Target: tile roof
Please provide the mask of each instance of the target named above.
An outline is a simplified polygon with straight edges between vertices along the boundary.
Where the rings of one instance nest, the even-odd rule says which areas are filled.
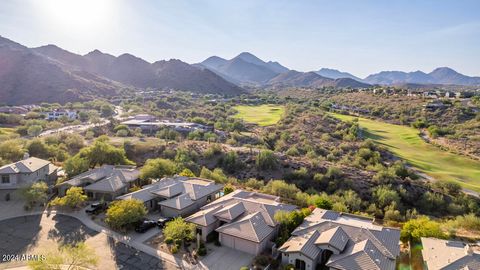
[[[349,239],[348,235],[345,232],[342,228],[343,227],[335,227],[333,228],[325,231],[318,235],[320,236],[315,240],[315,244],[318,245],[324,244],[329,245],[335,248],[339,251],[343,251]]]
[[[319,231],[314,231],[309,233],[302,235],[292,237],[279,248],[279,251],[287,253],[298,252],[302,253],[310,259],[315,260],[322,250],[315,245],[315,241],[320,235]]]
[[[237,202],[232,204],[231,204],[222,209],[217,211],[214,215],[215,216],[222,219],[231,221],[232,220],[243,214],[246,210],[244,206],[241,202]]]
[[[395,258],[400,254],[399,245],[400,231],[396,229],[382,227],[374,224],[372,219],[339,213],[333,211],[316,208],[311,215],[305,218],[304,222],[292,232],[292,236],[280,249],[290,246],[290,241],[297,242],[303,237],[310,238],[315,235],[313,232],[318,232],[319,236],[313,241],[318,245],[317,249],[321,250],[321,245],[327,243],[342,252],[338,254],[332,255],[326,265],[339,269],[395,269]],[[311,251],[305,255],[310,257]]]
[[[353,242],[349,242],[350,244],[345,251],[337,255],[335,254],[331,256],[326,264],[326,266],[332,267],[337,269],[348,270],[352,269],[379,270],[394,270],[396,265],[395,258],[390,258],[384,255],[371,240],[363,240],[363,241],[353,244]]]
[[[231,222],[217,229],[218,232],[223,232],[225,228],[229,228],[226,233],[237,237],[253,241],[249,233],[253,233],[253,239],[258,239],[265,232],[269,233],[276,227],[277,223],[274,219],[275,213],[280,210],[289,211],[296,209],[296,206],[280,203],[279,197],[253,192],[249,192],[242,190],[237,190],[224,196],[201,208],[202,210],[187,218],[188,221],[202,226],[207,226],[213,223],[219,219],[226,220]],[[254,223],[255,219],[258,219],[257,224],[259,232],[252,232],[250,227],[244,224]],[[264,223],[268,228],[264,227]]]
[[[138,199],[144,202],[146,202],[155,198],[160,197],[167,200],[160,201],[159,204],[176,209],[182,209],[191,205],[197,200],[209,195],[213,194],[223,189],[223,185],[217,184],[213,181],[194,177],[175,176],[173,177],[164,178],[144,187],[140,190],[117,197],[117,199]]]
[[[226,224],[216,229],[217,232],[237,237],[259,243],[273,232],[274,228],[270,227],[265,221],[263,217],[260,212],[256,212],[245,216],[239,220],[235,222]]]
[[[194,202],[190,196],[189,194],[183,194],[173,198],[159,202],[158,204],[164,206],[180,210],[185,208],[193,204],[194,204]]]
[[[139,176],[139,171],[135,167],[129,166],[125,166],[103,165],[102,167],[96,168],[83,173],[78,175],[71,179],[60,184],[61,185],[79,186],[86,185],[83,189],[91,191],[110,192],[115,192],[123,188],[129,183],[135,181]]]
[[[218,220],[214,215],[218,210],[222,208],[222,206],[216,206],[218,207],[214,207],[203,210],[201,210],[190,216],[185,219],[185,221],[193,223],[204,226],[206,226],[210,225],[214,223]]]
[[[450,270],[467,270],[480,269],[480,246],[473,244],[468,244],[458,241],[444,240],[432,238],[421,238],[423,247],[422,252],[423,258],[429,269]]]
[[[19,173],[31,173],[36,171],[50,164],[52,162],[34,157],[29,157],[29,158],[13,163],[5,165],[1,167],[0,168],[0,173],[8,174]]]

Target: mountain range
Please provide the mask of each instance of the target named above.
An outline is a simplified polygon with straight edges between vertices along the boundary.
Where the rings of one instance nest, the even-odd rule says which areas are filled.
[[[445,85],[476,86],[480,86],[480,77],[470,77],[457,72],[451,68],[445,67],[438,68],[429,73],[418,71],[413,72],[393,71],[384,71],[370,75],[363,79],[350,73],[328,68],[322,68],[316,71],[306,72],[302,72],[291,70],[277,62],[270,61],[266,62],[248,52],[244,52],[229,60],[216,56],[212,56],[200,63],[193,65],[209,69],[229,81],[238,85],[246,85],[264,87],[331,87],[344,88],[348,87],[357,88],[368,87],[372,85],[404,85],[415,84],[434,85],[438,86]]]
[[[362,79],[349,73],[333,69],[323,68],[316,71],[304,72],[292,70],[275,61],[264,61],[250,53],[244,52],[229,60],[214,55],[199,63],[191,65],[176,59],[158,61],[151,63],[130,54],[115,56],[96,50],[84,55],[76,54],[53,45],[30,48],[0,36],[0,103],[10,105],[44,102],[61,102],[86,100],[98,97],[111,97],[125,90],[132,91],[139,89],[174,89],[206,94],[210,93],[231,96],[246,93],[244,86],[264,88],[304,87],[366,88],[375,85],[447,85],[480,86],[480,77],[469,77],[447,67],[438,68],[429,73],[422,72],[382,71]]]
[[[388,85],[403,84],[429,84],[460,85],[473,86],[480,85],[480,77],[471,77],[461,74],[450,68],[446,67],[439,67],[428,73],[420,71],[411,72],[393,71],[382,71],[382,72],[370,75],[363,80],[366,82],[372,84]]]
[[[202,62],[194,65],[211,70],[225,79],[233,83],[240,85],[245,85],[263,87],[272,87],[276,88],[285,87],[324,87],[328,86],[345,88],[346,87],[369,87],[370,85],[361,82],[361,80],[352,75],[348,76],[339,76],[334,78],[325,76],[316,72],[301,72],[289,69],[277,62],[270,61],[266,62],[262,60],[250,53],[244,52],[229,60],[216,56],[211,56]]]
[[[62,103],[70,101],[88,100],[94,97],[110,97],[117,94],[124,89],[134,90],[138,88],[169,89],[183,90],[200,93],[212,93],[226,95],[237,95],[246,92],[243,88],[225,80],[210,70],[196,67],[175,59],[151,63],[130,54],[123,54],[117,57],[95,50],[85,55],[80,55],[69,52],[54,45],[48,45],[36,48],[29,48],[0,36],[0,103],[15,105],[42,102],[58,102]]]

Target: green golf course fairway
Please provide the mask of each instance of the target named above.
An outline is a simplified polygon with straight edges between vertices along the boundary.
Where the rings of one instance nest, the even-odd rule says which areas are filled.
[[[280,119],[284,112],[284,106],[264,104],[266,105],[250,106],[242,105],[234,106],[234,109],[239,112],[233,117],[243,119],[245,122],[250,123],[258,124],[260,126],[267,126],[276,124]]]
[[[360,127],[364,129],[367,137],[384,146],[391,152],[405,160],[410,164],[433,178],[441,180],[450,180],[460,183],[464,188],[480,192],[480,162],[469,158],[442,150],[423,141],[418,134],[418,130],[407,126],[396,125],[364,118],[358,118]],[[350,121],[358,117],[331,113],[332,116],[344,121]]]

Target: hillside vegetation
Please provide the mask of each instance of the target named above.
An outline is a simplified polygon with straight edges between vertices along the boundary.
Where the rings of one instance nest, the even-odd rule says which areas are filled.
[[[384,146],[390,151],[408,162],[412,165],[431,176],[440,180],[452,180],[457,182],[465,188],[480,191],[480,162],[455,154],[440,149],[423,141],[418,135],[418,130],[407,126],[401,126],[363,118],[358,118],[359,126],[367,130],[365,136]],[[352,121],[358,117],[336,114],[331,115],[345,121]]]

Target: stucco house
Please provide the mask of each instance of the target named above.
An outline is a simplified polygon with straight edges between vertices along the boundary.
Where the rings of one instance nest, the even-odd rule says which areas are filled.
[[[201,235],[201,238],[205,241],[208,235],[212,233],[218,233],[219,242],[224,246],[255,255],[259,254],[267,248],[272,246],[272,239],[278,234],[278,224],[274,218],[275,213],[280,210],[287,211],[292,211],[296,209],[296,206],[281,203],[279,197],[265,194],[240,190],[235,191],[201,208],[200,211],[186,218],[186,221],[196,224],[197,228],[197,233]]]
[[[144,187],[140,190],[117,197],[118,200],[133,199],[137,199],[142,201],[148,209],[154,210],[159,209],[161,216],[168,217],[187,216],[197,211],[201,207],[214,200],[220,197],[220,194],[223,189],[223,185],[217,184],[213,181],[205,179],[194,177],[175,176],[161,179],[149,185]]]
[[[480,245],[478,244],[466,243],[459,241],[446,240],[433,238],[421,238],[422,246],[423,246],[422,253],[423,258],[427,270],[467,270],[480,269]]]
[[[26,158],[17,162],[5,165],[0,168],[0,189],[1,199],[11,198],[16,197],[13,192],[20,188],[39,181],[43,181],[50,185],[56,181],[58,168],[49,161],[33,157],[26,157]]]
[[[282,253],[282,263],[294,265],[297,270],[313,270],[318,268],[336,270],[352,269],[361,270],[394,270],[396,266],[396,258],[400,253],[399,243],[400,233],[399,229],[388,228],[374,224],[373,219],[316,208],[306,219],[303,223],[294,230],[291,237],[277,250]]]
[[[57,186],[59,196],[64,196],[67,190],[72,187],[82,187],[89,198],[95,200],[99,200],[103,199],[109,201],[114,199],[118,196],[126,193],[135,185],[139,185],[139,171],[133,166],[117,165],[119,166],[111,165],[104,165],[101,167],[93,169],[78,175],[69,180],[62,183]]]

